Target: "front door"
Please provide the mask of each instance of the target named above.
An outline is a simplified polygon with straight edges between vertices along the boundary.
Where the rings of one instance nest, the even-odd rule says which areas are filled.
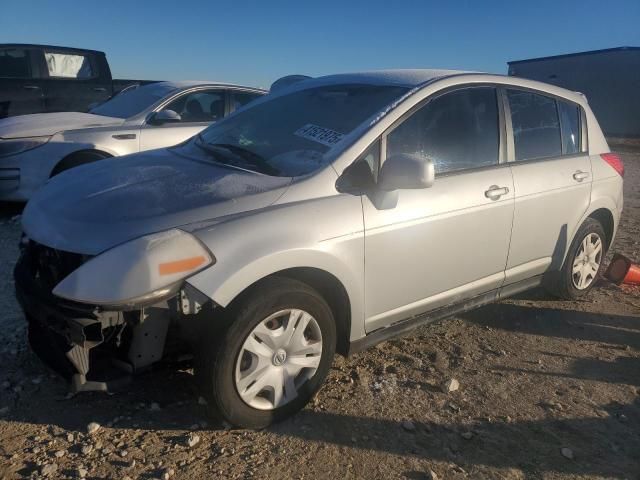
[[[394,155],[400,153],[419,154],[429,158],[435,163],[436,179],[432,187],[418,190],[400,190],[383,194],[379,192],[363,197],[365,232],[365,321],[368,332],[406,318],[478,295],[498,289],[503,283],[511,232],[514,203],[512,174],[504,159],[505,142],[500,120],[502,113],[498,105],[496,88],[488,86],[459,88],[434,98],[382,136],[382,161],[392,161]]]
[[[535,92],[513,89],[506,92],[508,100],[513,134],[513,142],[509,149],[515,188],[515,206],[513,230],[505,282],[509,284],[561,268],[566,250],[590,202],[592,177],[590,159],[584,146],[581,108],[576,104]]]
[[[164,107],[163,110],[172,110],[180,115],[180,121],[156,125],[152,122],[142,127],[141,131],[140,146],[141,151],[175,145],[197,134],[212,123],[224,117],[226,109],[226,91],[217,89],[207,89],[205,90],[196,90],[182,95]]]

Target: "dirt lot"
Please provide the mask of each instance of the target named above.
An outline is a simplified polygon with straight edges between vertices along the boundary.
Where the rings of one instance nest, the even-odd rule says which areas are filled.
[[[14,299],[11,270],[17,254],[19,224],[10,219],[20,211],[5,205],[0,216],[0,457],[0,478],[40,477],[135,478],[409,478],[615,478],[640,479],[640,289],[615,287],[604,283],[583,302],[556,301],[539,290],[420,330],[408,337],[386,343],[349,359],[337,358],[327,383],[313,404],[287,422],[260,432],[231,430],[208,424],[194,388],[190,370],[161,370],[142,377],[127,392],[116,395],[88,394],[66,399],[67,385],[47,371],[26,346],[23,319]],[[627,169],[625,213],[614,249],[640,261],[640,154],[623,154]],[[460,390],[443,394],[440,384],[452,378],[459,380]],[[97,421],[102,427],[89,436],[86,426]]]

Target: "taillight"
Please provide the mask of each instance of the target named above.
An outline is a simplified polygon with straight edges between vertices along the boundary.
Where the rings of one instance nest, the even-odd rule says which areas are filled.
[[[624,177],[624,166],[623,162],[620,157],[616,154],[612,153],[604,153],[606,154],[601,154],[601,158],[607,162],[621,177]]]

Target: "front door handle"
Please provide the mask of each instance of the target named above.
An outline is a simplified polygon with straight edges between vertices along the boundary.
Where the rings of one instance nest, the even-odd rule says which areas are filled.
[[[30,90],[40,90],[40,87],[36,85],[25,85],[24,84],[23,89]]]
[[[573,175],[574,180],[581,182],[589,177],[589,173],[578,170]]]
[[[499,199],[500,197],[509,193],[509,188],[507,187],[500,187],[496,185],[491,185],[488,190],[484,192],[486,198],[488,198],[495,201]]]
[[[129,140],[136,139],[136,134],[129,133],[127,134],[116,134],[112,135],[113,140],[114,139],[121,140]]]

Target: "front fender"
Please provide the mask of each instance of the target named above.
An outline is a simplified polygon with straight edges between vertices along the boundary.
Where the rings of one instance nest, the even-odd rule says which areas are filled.
[[[351,339],[359,338],[364,335],[364,235],[360,197],[341,195],[333,197],[312,200],[291,205],[285,205],[215,226],[205,231],[194,232],[209,248],[216,258],[216,264],[190,278],[186,281],[223,307],[229,305],[241,292],[261,279],[283,270],[300,267],[315,268],[331,274],[341,282],[349,298],[351,307]]]

